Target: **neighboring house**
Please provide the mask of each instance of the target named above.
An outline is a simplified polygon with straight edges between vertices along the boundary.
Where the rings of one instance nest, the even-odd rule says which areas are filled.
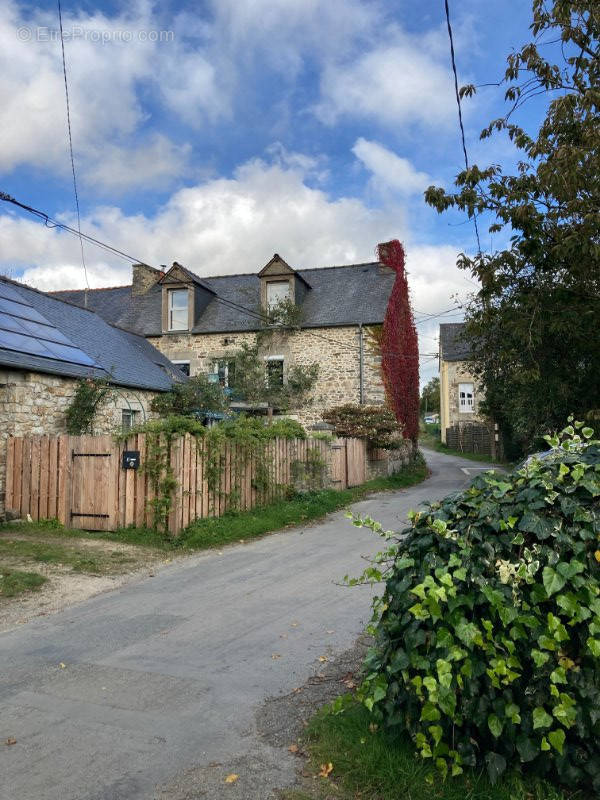
[[[4,494],[5,440],[11,435],[66,433],[66,411],[82,378],[101,378],[111,383],[111,391],[99,409],[94,424],[94,433],[109,433],[142,422],[150,415],[150,402],[157,393],[170,390],[174,383],[183,380],[180,372],[144,338],[111,325],[95,313],[5,278],[0,278],[0,494]]]
[[[439,350],[440,390],[440,424],[442,441],[446,444],[449,428],[460,428],[469,423],[481,423],[485,420],[479,414],[481,395],[477,388],[477,382],[470,370],[470,350],[467,342],[463,339],[464,323],[449,323],[440,325]]]
[[[396,274],[378,262],[312,269],[295,270],[276,254],[260,272],[201,278],[177,263],[162,271],[140,264],[134,265],[132,285],[87,291],[62,291],[54,294],[94,311],[105,318],[145,338],[188,374],[211,373],[227,386],[235,368],[233,356],[243,342],[254,344],[264,310],[285,300],[297,307],[299,329],[271,335],[261,350],[269,380],[286,381],[290,366],[319,363],[319,378],[308,401],[289,413],[304,424],[319,422],[324,409],[345,403],[383,403],[385,399],[377,332],[383,321]]]

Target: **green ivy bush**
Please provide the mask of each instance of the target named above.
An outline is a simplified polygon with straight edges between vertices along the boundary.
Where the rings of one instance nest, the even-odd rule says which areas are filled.
[[[369,445],[376,448],[396,449],[400,447],[402,442],[402,430],[393,412],[385,406],[357,405],[348,404],[332,408],[324,412],[323,417],[324,421],[332,425],[337,435],[342,436],[362,438],[366,439]]]
[[[431,760],[442,774],[459,774],[465,766],[486,766],[492,781],[508,768],[521,765],[571,786],[600,787],[600,441],[592,441],[593,431],[578,422],[566,428],[560,437],[546,437],[554,451],[550,457],[532,460],[509,475],[489,471],[476,479],[468,489],[411,514],[412,527],[397,536],[370,519],[354,519],[355,525],[367,525],[389,542],[361,577],[366,581],[385,580],[384,596],[375,600],[372,630],[376,641],[367,658],[367,677],[359,692],[360,699],[381,721],[409,733],[422,757]]]

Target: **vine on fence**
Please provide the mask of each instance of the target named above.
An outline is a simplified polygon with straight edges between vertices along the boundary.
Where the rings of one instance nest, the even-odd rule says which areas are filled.
[[[306,432],[299,423],[289,419],[277,420],[267,427],[260,419],[240,416],[207,428],[190,417],[171,416],[156,420],[116,436],[120,442],[137,433],[146,434],[146,456],[141,468],[149,478],[154,497],[149,504],[152,512],[154,528],[167,534],[169,515],[172,509],[174,491],[178,486],[170,459],[173,441],[176,437],[190,434],[203,458],[204,474],[212,503],[218,498],[225,498],[227,510],[235,510],[239,507],[241,478],[250,464],[253,469],[252,487],[263,501],[274,491],[286,492],[290,487],[275,484],[272,460],[269,445],[275,438],[306,439]],[[226,492],[222,487],[227,446],[234,446],[231,451],[234,457],[231,465],[231,489]]]

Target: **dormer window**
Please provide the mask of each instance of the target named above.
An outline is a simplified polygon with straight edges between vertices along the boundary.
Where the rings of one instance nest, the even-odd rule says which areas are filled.
[[[179,288],[177,289],[171,289],[167,290],[168,307],[168,331],[188,330],[189,324],[189,293],[187,288]]]
[[[282,303],[290,299],[291,295],[290,285],[290,281],[286,280],[287,281],[269,281],[266,285],[267,308],[272,309],[278,306]]]

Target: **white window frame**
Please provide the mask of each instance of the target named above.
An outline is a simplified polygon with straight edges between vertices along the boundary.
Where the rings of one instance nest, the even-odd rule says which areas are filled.
[[[284,280],[282,281],[268,281],[266,285],[266,303],[268,310],[276,307],[281,303],[291,299],[291,284],[289,280]],[[279,295],[274,298],[270,297],[271,290],[275,287],[282,287],[285,285],[287,289],[285,295]]]
[[[474,384],[471,382],[458,383],[458,397],[459,413],[474,413],[475,405],[475,397]]]
[[[219,362],[225,362],[223,371],[224,377],[223,388],[230,388],[229,380],[230,362],[234,362],[234,359],[230,357],[221,357],[213,360],[213,374],[219,375]]]
[[[184,288],[167,289],[167,326],[169,331],[189,330],[189,294],[188,289]],[[184,311],[183,306],[174,306],[173,301],[176,296],[182,296],[185,295],[185,319],[183,327],[176,327],[173,323],[173,318],[174,312],[180,312]]]
[[[191,364],[189,360],[172,360],[172,363],[178,367],[179,368],[182,366],[187,365],[188,367],[188,372],[182,374],[188,374],[186,375],[191,376]]]
[[[267,383],[269,378],[268,367],[268,362],[281,362],[282,366],[282,386],[285,385],[285,357],[282,355],[272,355],[268,356],[265,356],[265,366],[266,376]]]
[[[125,409],[121,409],[121,426],[123,431],[131,430],[132,428],[136,427],[140,411],[128,408],[127,408]],[[129,418],[129,421],[126,425],[125,420],[127,418]]]

